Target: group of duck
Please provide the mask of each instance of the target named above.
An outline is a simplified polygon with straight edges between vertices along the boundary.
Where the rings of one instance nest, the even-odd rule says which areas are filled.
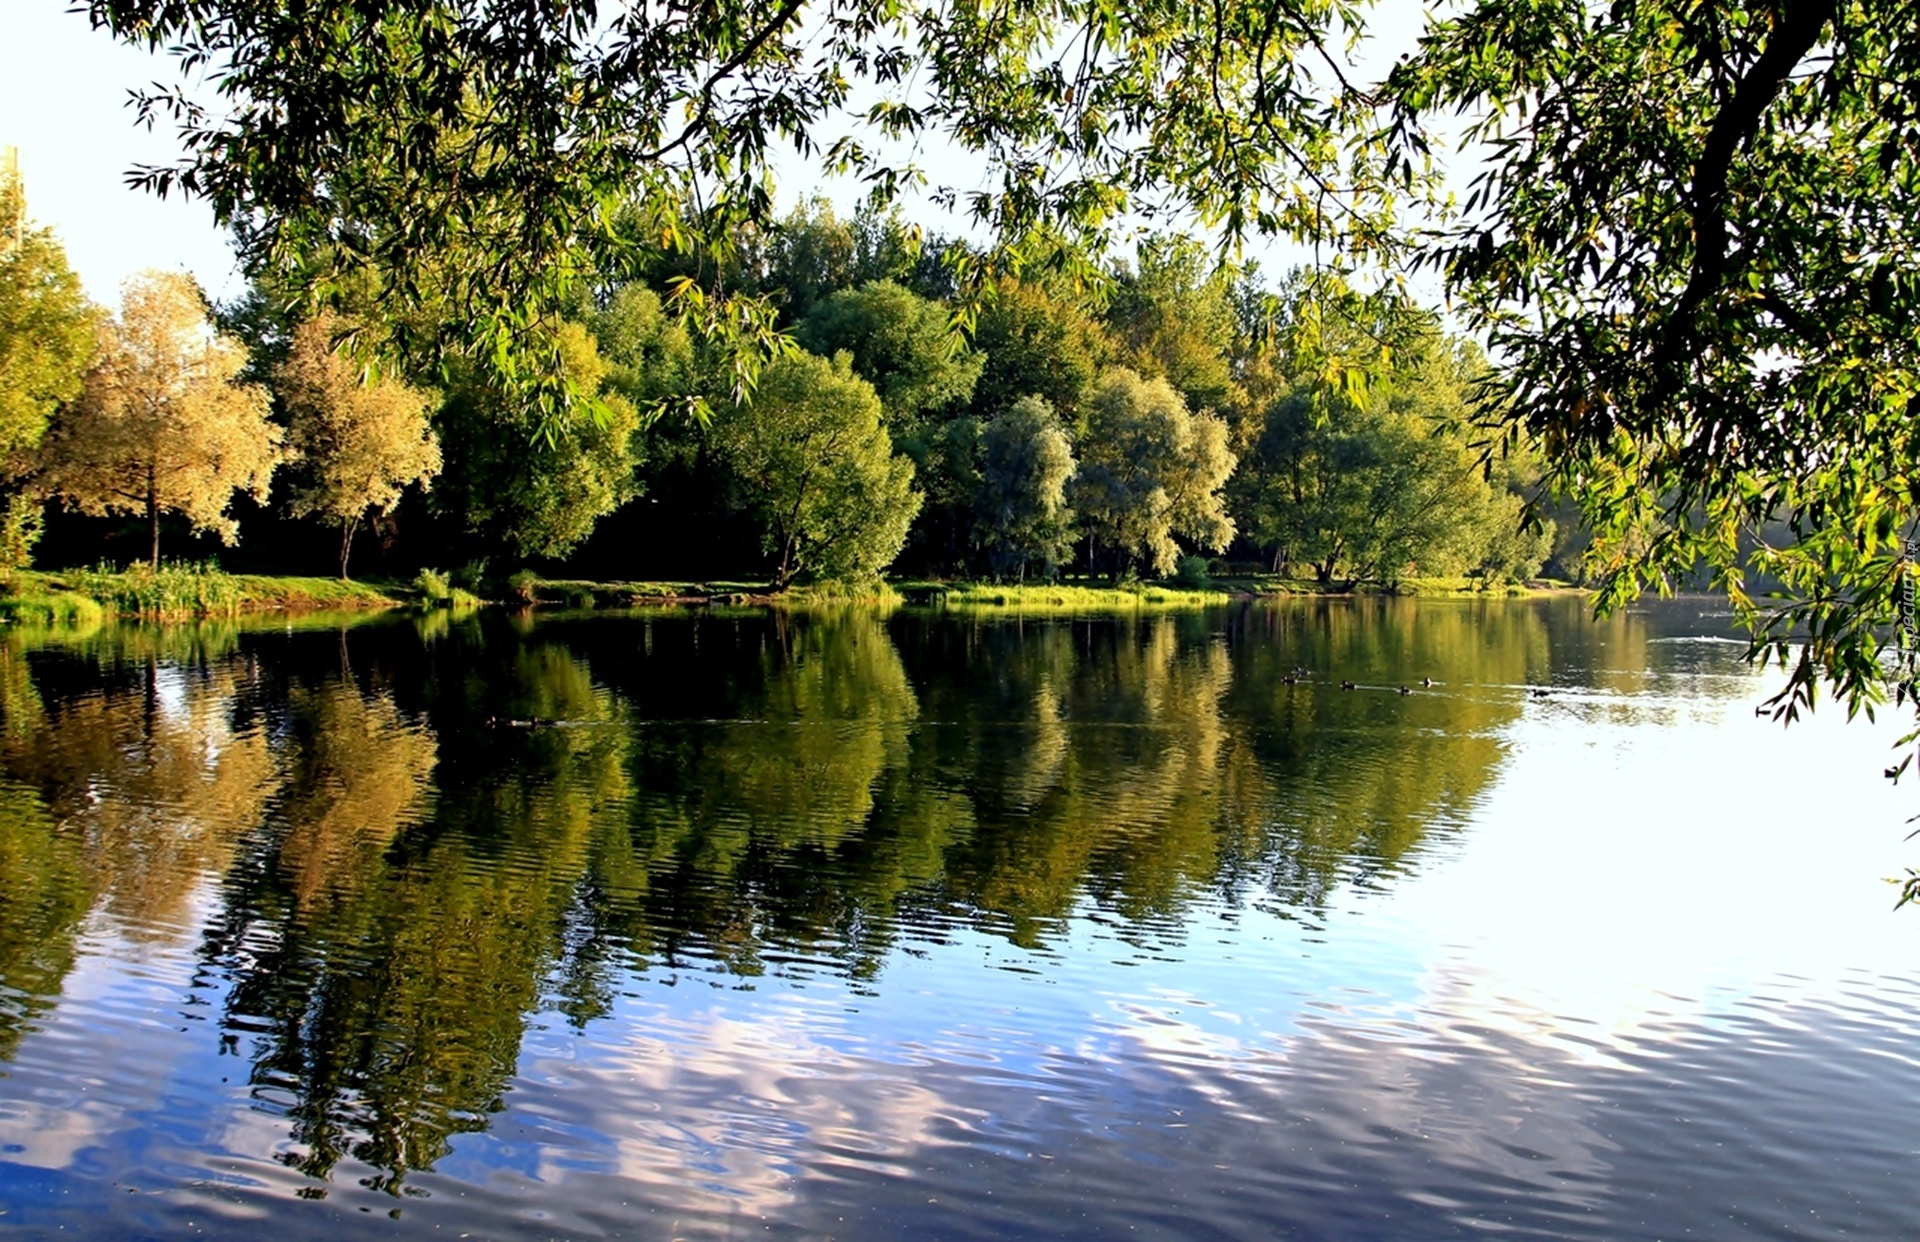
[[[1293,668],[1282,680],[1284,684],[1290,687],[1298,684],[1311,676],[1311,670],[1303,666]],[[1343,679],[1339,684],[1342,691],[1353,691],[1358,688],[1355,682]],[[1429,688],[1436,684],[1430,676],[1423,676],[1418,683],[1422,688]],[[1409,695],[1414,693],[1409,685],[1403,684],[1398,687],[1397,692],[1402,695]]]

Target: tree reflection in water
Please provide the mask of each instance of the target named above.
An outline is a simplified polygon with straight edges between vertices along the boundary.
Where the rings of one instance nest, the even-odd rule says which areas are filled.
[[[502,1108],[530,1020],[545,1010],[580,1026],[605,1016],[632,971],[694,969],[736,979],[833,971],[875,988],[901,941],[955,920],[1036,947],[1088,908],[1136,939],[1175,937],[1192,900],[1318,909],[1342,883],[1389,884],[1430,834],[1458,821],[1497,773],[1503,732],[1564,643],[1619,642],[1621,658],[1578,666],[1645,670],[1649,654],[1633,618],[1593,627],[1547,605],[1430,605],[1362,601],[1245,608],[1221,615],[1011,621],[844,611],[378,623],[328,633],[107,631],[67,648],[0,644],[0,1058],[58,995],[82,924],[98,916],[128,939],[199,936],[203,972],[224,983],[224,1046],[248,1058],[258,1104],[287,1115],[294,1143],[282,1157],[320,1193],[345,1160],[394,1194]]]

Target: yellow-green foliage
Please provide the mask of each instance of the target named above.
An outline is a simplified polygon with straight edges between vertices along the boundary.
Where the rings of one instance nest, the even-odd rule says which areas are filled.
[[[19,573],[13,595],[0,598],[0,615],[22,623],[76,626],[96,624],[103,614],[160,619],[233,616],[249,610],[352,611],[393,607],[397,601],[370,586],[327,578],[227,574],[209,563],[193,564],[168,563],[156,571],[142,564],[119,571],[103,564],[92,569],[59,573]]]
[[[1089,610],[1129,610],[1145,608],[1196,608],[1228,603],[1231,597],[1224,592],[1159,586],[1100,588],[1071,585],[1020,585],[958,584],[934,593],[932,601],[943,607],[1024,610],[1084,609]]]
[[[0,621],[16,626],[55,629],[91,629],[98,626],[103,616],[103,608],[93,599],[68,592],[35,592],[30,594],[0,596]]]
[[[66,575],[72,589],[95,600],[116,614],[158,617],[230,615],[239,611],[243,601],[239,581],[208,563],[166,563],[157,569],[139,565],[117,572],[104,565]]]
[[[270,420],[270,396],[263,386],[240,382],[249,358],[241,341],[213,329],[202,294],[189,276],[150,271],[128,281],[120,319],[103,332],[101,354],[78,401],[61,411],[44,445],[47,482],[83,513],[152,514],[157,559],[158,513],[182,512],[196,529],[214,533],[231,544],[239,528],[228,510],[236,490],[265,501],[271,476],[282,461],[284,432]]]

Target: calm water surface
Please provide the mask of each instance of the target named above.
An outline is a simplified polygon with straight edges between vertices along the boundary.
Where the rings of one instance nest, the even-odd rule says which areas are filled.
[[[1786,732],[1752,714],[1768,686],[1697,604],[1591,623],[1578,602],[1373,602],[1237,608],[1204,616],[1013,621],[893,614],[393,618],[342,628],[116,630],[50,644],[0,636],[0,1234],[25,1237],[978,1238],[1910,1237],[1920,1233],[1920,922],[1889,912],[1913,795],[1880,779],[1896,729],[1823,717]]]

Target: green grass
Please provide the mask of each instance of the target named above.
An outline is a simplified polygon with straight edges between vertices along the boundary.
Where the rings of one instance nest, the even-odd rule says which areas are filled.
[[[264,575],[235,575],[234,579],[240,585],[244,609],[330,610],[373,609],[394,607],[400,602],[386,591],[371,584],[325,577],[288,577]]]
[[[819,605],[868,604],[895,606],[902,602],[901,594],[884,581],[874,580],[860,583],[835,582],[794,586],[773,598],[778,605],[790,607],[807,607]]]
[[[575,608],[668,606],[689,603],[724,605],[769,603],[791,607],[852,603],[899,604],[901,595],[884,582],[808,584],[776,593],[768,583],[724,580],[690,581],[600,581],[576,579],[545,579],[518,574],[509,581],[514,596],[524,602],[566,606]]]
[[[1527,597],[1576,588],[1560,582],[1513,583],[1461,576],[1451,577],[1409,577],[1394,584],[1360,583],[1348,591],[1324,587],[1315,579],[1266,574],[1216,577],[1215,587],[1225,587],[1239,593],[1260,596],[1391,595],[1468,598],[1498,598]]]
[[[909,599],[923,594],[927,603],[946,608],[1025,610],[1111,610],[1199,608],[1231,602],[1228,592],[1159,585],[1096,587],[1067,584],[1018,584],[956,583],[933,587],[918,586],[908,589]]]
[[[142,565],[119,571],[103,565],[87,570],[15,573],[10,594],[0,598],[0,615],[24,619],[50,617],[41,624],[84,624],[89,609],[117,616],[168,619],[235,616],[248,611],[346,611],[393,607],[398,602],[387,593],[368,584],[328,578],[228,574],[209,564],[169,564],[156,571]]]
[[[105,611],[99,603],[91,598],[70,592],[33,591],[29,593],[0,595],[0,622],[13,626],[43,629],[94,629],[102,622]]]

